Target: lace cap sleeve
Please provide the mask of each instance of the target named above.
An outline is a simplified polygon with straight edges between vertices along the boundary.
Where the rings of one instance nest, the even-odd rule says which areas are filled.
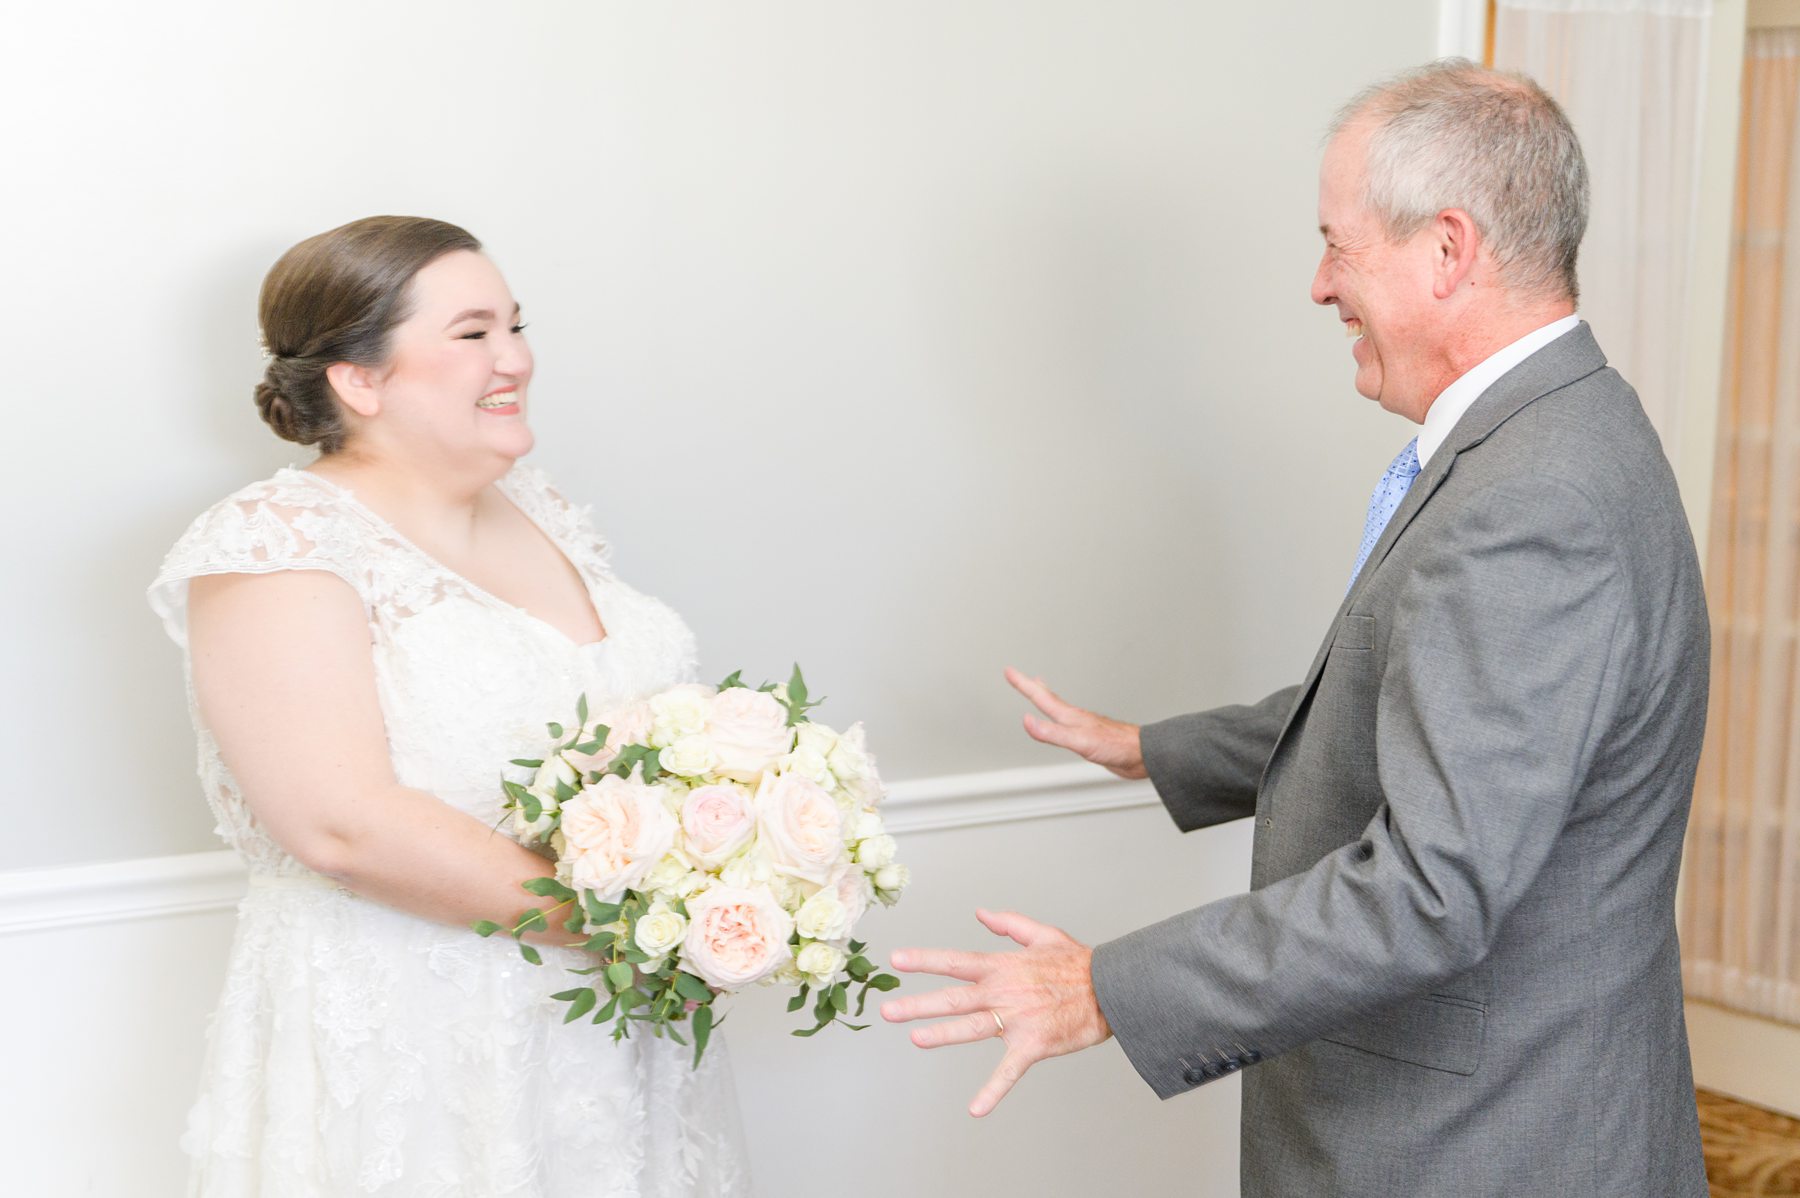
[[[573,505],[552,483],[541,469],[517,463],[501,481],[505,494],[560,545],[580,571],[593,578],[611,575],[610,547],[594,528],[589,507]]]
[[[174,642],[186,647],[188,583],[197,576],[237,573],[259,574],[285,570],[322,570],[347,581],[368,607],[370,580],[363,534],[339,497],[288,470],[275,477],[240,490],[201,514],[170,550],[148,592],[148,600]]]

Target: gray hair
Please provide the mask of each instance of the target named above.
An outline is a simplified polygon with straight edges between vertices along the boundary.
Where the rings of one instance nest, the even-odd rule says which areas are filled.
[[[1367,148],[1365,204],[1381,221],[1390,240],[1409,238],[1447,208],[1467,211],[1488,246],[1507,287],[1529,294],[1577,297],[1576,260],[1589,215],[1589,184],[1585,161],[1573,127],[1556,101],[1528,76],[1487,70],[1465,59],[1449,57],[1364,89],[1336,114],[1327,136],[1334,137],[1350,124],[1366,120],[1373,126]]]

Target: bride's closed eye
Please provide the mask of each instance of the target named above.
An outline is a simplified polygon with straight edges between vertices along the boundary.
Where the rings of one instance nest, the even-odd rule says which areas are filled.
[[[461,335],[459,339],[484,339],[487,334],[487,330],[480,330]],[[521,333],[527,328],[527,324],[522,322],[510,327],[510,331],[515,334]]]

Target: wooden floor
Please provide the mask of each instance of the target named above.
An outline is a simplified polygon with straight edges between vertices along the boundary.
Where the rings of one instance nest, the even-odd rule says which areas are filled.
[[[1707,1173],[1713,1198],[1763,1198],[1800,1196],[1800,1121],[1701,1089],[1697,1094]]]

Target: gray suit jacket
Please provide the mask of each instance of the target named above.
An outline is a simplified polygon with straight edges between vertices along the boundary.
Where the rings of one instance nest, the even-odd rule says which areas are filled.
[[[1698,562],[1671,471],[1638,401],[1581,324],[1510,371],[1475,402],[1411,488],[1343,603],[1303,683],[1255,704],[1188,715],[1143,728],[1144,757],[1159,794],[1183,831],[1253,814],[1256,821],[1251,892],[1187,912],[1098,947],[1092,971],[1101,1006],[1134,1066],[1162,1098],[1242,1069],[1244,1196],[1706,1195],[1685,1030],[1672,898],[1705,717],[1709,636]]]

